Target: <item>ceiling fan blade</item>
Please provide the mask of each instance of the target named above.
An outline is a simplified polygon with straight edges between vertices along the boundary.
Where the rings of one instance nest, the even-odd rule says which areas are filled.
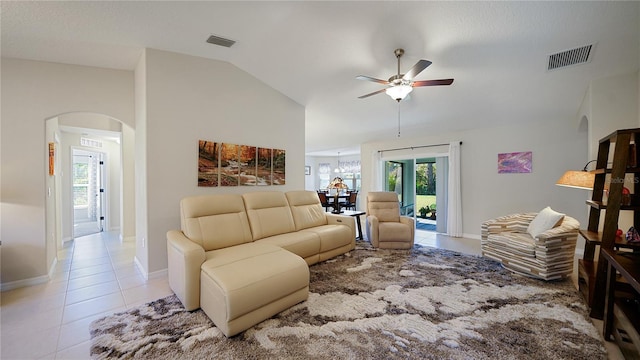
[[[411,80],[421,72],[425,69],[432,64],[432,62],[427,60],[421,59],[403,76],[403,80]]]
[[[364,95],[357,97],[360,99],[366,98],[377,94],[386,91],[386,88],[380,90]]]
[[[412,87],[430,86],[449,85],[453,83],[454,79],[442,79],[438,80],[432,80],[418,81],[414,81]]]
[[[370,81],[386,85],[389,84],[389,81],[378,79],[372,77],[361,75],[360,75],[356,77],[356,79],[361,80]]]

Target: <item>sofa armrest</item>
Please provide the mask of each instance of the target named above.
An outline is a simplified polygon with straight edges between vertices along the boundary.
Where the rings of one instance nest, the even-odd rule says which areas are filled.
[[[410,226],[415,227],[415,223],[413,218],[405,216],[400,216],[400,221],[401,223],[406,224]]]
[[[366,217],[366,231],[368,239],[374,247],[378,247],[379,237],[379,230],[378,226],[379,222],[378,218],[374,215],[370,215]]]
[[[580,223],[576,219],[569,217],[565,215],[563,222],[561,225],[548,230],[538,235],[538,237],[534,240],[539,241],[548,241],[562,238],[566,238],[568,240],[577,240]]]
[[[512,214],[485,221],[482,223],[481,230],[481,234],[482,240],[487,240],[488,235],[505,232],[510,232],[525,233],[529,224],[538,213],[521,213],[519,214]]]
[[[326,216],[328,225],[345,225],[349,227],[352,233],[352,238],[355,239],[356,235],[355,218],[351,217],[351,216],[335,214],[327,213]]]
[[[201,267],[205,260],[205,253],[204,248],[188,239],[182,231],[172,230],[167,233],[168,271],[168,279],[171,288],[188,311],[194,310],[200,308],[200,277]]]
[[[411,233],[412,245],[415,238],[415,222],[413,217],[404,216],[400,216],[400,223],[405,224],[409,226],[411,230]]]

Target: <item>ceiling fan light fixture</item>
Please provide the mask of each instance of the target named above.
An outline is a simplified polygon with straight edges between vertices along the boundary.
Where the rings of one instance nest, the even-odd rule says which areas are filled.
[[[386,94],[390,96],[393,99],[399,102],[400,101],[404,99],[413,89],[413,87],[409,85],[403,84],[399,84],[401,85],[396,85],[388,88],[385,90]]]

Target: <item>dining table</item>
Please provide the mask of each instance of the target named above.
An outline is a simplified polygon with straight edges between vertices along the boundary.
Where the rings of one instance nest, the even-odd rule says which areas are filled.
[[[338,201],[340,204],[340,206],[344,206],[348,200],[349,198],[349,194],[344,193],[346,194],[339,194],[338,197]],[[336,195],[334,194],[327,194],[327,200],[330,205],[335,208],[336,208],[335,203]]]

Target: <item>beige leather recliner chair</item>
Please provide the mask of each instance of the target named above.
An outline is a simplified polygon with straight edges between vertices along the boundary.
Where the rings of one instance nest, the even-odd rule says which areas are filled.
[[[414,219],[406,216],[401,216],[397,193],[393,192],[369,192],[367,195],[367,236],[372,245],[377,248],[396,249],[408,249],[412,248],[414,244],[415,226]]]

